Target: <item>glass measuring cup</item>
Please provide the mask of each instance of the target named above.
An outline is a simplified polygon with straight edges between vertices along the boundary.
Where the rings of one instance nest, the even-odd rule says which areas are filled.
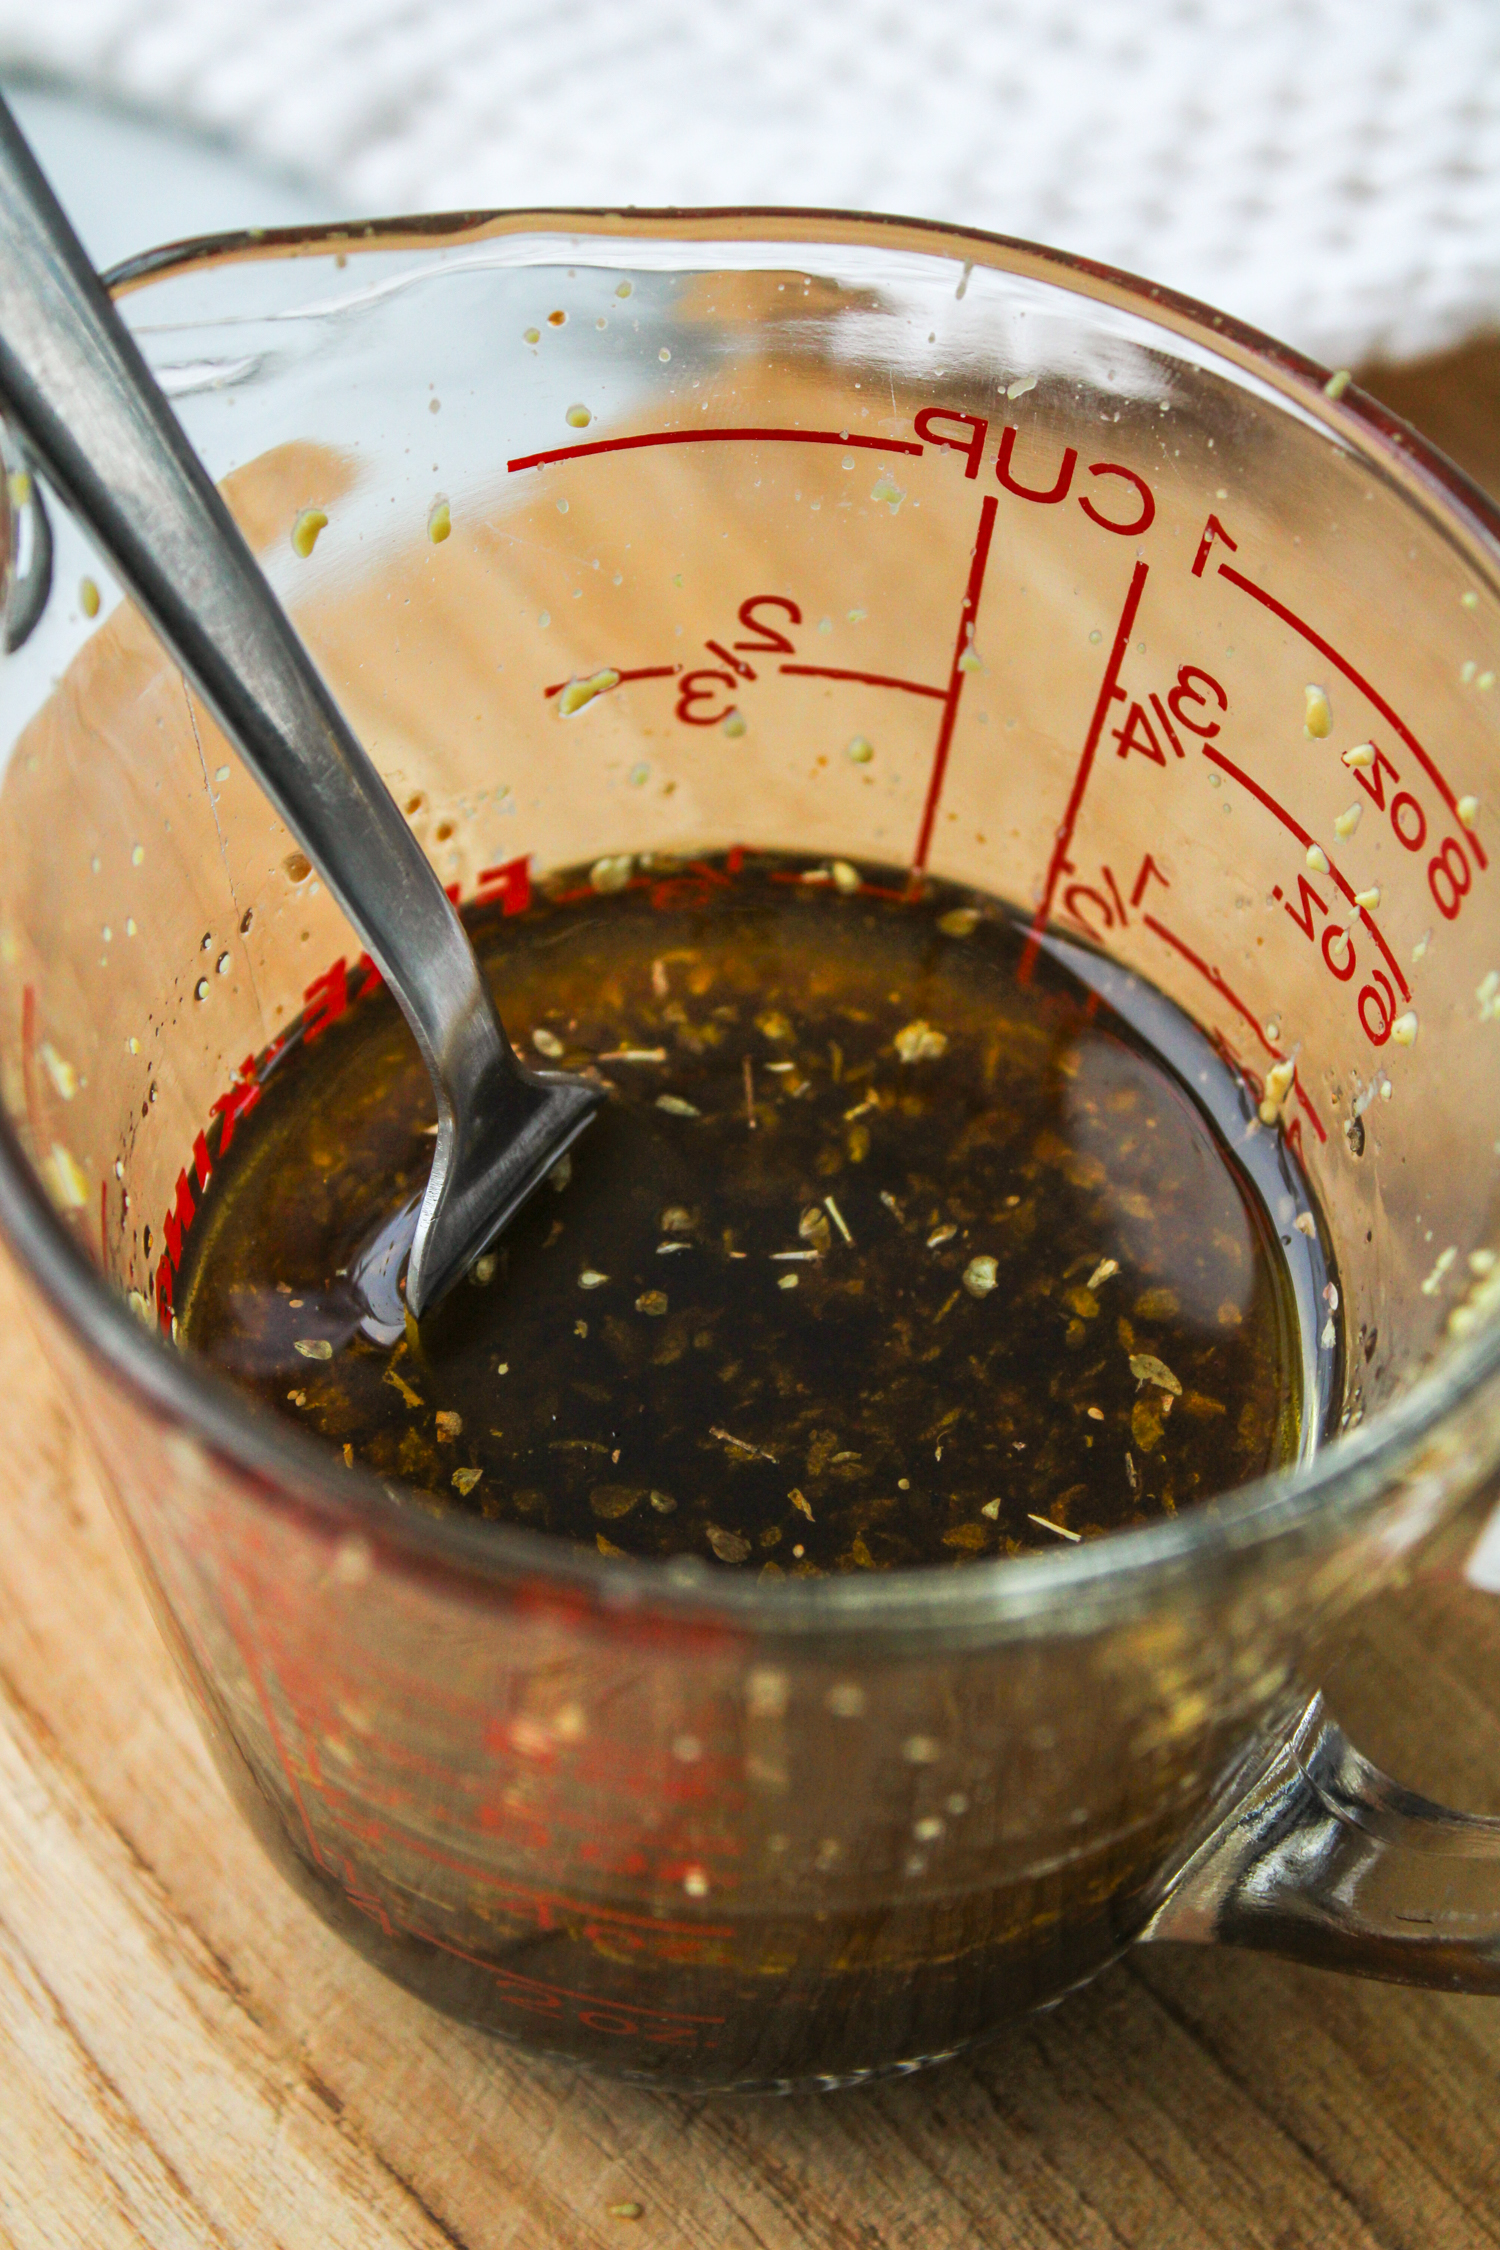
[[[1218,316],[1041,250],[904,223],[777,214],[650,218],[526,215],[236,241],[163,254],[124,275],[126,316],[446,882],[517,911],[549,868],[631,854],[668,920],[702,848],[770,844],[941,873],[1019,901],[1169,993],[1237,1059],[1259,1132],[1290,1146],[1326,1213],[1340,1294],[1313,1338],[1345,1434],[1292,1476],[1095,1546],[959,1571],[761,1585],[701,1567],[599,1561],[513,1529],[432,1517],[254,1412],[169,1344],[174,1272],[273,1043],[359,1004],[361,970],[327,894],[67,522],[51,523],[12,461],[0,869],[0,1220],[24,1266],[224,1773],[281,1866],[366,1954],[432,2000],[514,2039],[670,2084],[834,2083],[949,2053],[1083,1979],[1138,1937],[1224,1938],[1418,1983],[1500,1985],[1500,1825],[1423,1805],[1373,1772],[1310,1702],[1323,1637],[1425,1538],[1483,1520],[1500,1442],[1491,1276],[1500,949],[1484,809],[1497,763],[1487,660],[1500,617],[1495,521],[1482,500],[1368,403]],[[1307,1216],[1288,1166],[1281,1224]]]

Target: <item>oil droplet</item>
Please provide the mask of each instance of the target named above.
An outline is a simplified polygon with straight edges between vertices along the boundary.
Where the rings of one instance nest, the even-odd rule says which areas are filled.
[[[618,298],[624,299],[630,297],[633,292],[633,283],[627,279],[621,281],[616,288],[615,293]]]
[[[847,743],[846,754],[850,761],[858,765],[865,765],[872,761],[875,753],[872,744],[863,735],[856,735]]]
[[[195,985],[194,990],[195,999],[201,1003],[208,998],[209,987],[207,979],[200,978]]]
[[[98,615],[100,607],[100,594],[96,583],[90,577],[85,577],[80,581],[79,594],[79,603],[85,617],[92,620]]]
[[[428,537],[431,543],[438,544],[447,540],[451,532],[451,514],[448,500],[441,497],[434,501],[429,513],[427,524]]]
[[[575,402],[566,409],[565,419],[569,427],[580,429],[588,427],[593,418],[590,408],[581,402]]]
[[[659,361],[664,364],[669,362],[672,357],[672,353],[668,347],[663,346],[659,349],[658,356]]]
[[[291,542],[296,553],[304,559],[310,557],[320,533],[326,526],[329,520],[325,512],[316,508],[307,508],[297,516],[291,531]]]
[[[532,346],[540,342],[540,330],[534,327],[529,327],[523,331],[523,339]]]

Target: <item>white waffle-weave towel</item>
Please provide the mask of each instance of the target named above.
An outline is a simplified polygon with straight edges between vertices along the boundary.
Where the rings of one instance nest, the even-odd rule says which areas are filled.
[[[45,71],[216,132],[325,184],[344,207],[374,213],[497,205],[782,203],[898,211],[1029,236],[1134,270],[1208,300],[1337,365],[1377,353],[1411,357],[1500,322],[1500,0],[854,0],[240,0],[0,0],[0,65]]]

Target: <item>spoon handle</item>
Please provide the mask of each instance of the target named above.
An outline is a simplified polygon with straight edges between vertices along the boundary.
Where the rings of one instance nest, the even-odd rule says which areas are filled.
[[[521,1078],[464,928],[374,765],[344,720],[96,275],[6,107],[0,101],[0,402],[62,499],[83,522],[328,885],[401,1005],[434,1080],[444,1140],[450,1138],[455,1094],[479,1081]]]

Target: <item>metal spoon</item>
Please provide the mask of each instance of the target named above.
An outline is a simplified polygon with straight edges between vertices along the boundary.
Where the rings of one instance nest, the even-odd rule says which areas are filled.
[[[411,1235],[404,1302],[420,1318],[485,1249],[595,1114],[602,1090],[567,1074],[532,1072],[517,1063],[463,926],[372,762],[351,733],[114,308],[6,107],[0,101],[0,404],[59,494],[85,526],[249,767],[346,914],[399,1002],[430,1072],[439,1108],[434,1160]],[[407,1228],[398,1224],[369,1263],[364,1286],[386,1321],[402,1319],[395,1283]]]

